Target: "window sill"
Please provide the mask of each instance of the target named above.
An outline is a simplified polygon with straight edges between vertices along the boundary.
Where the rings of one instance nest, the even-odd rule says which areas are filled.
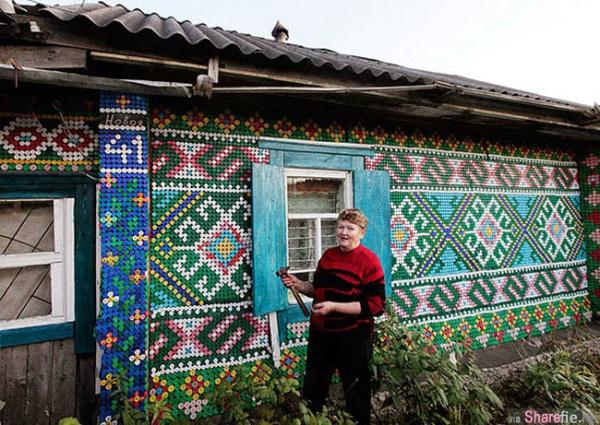
[[[62,323],[34,326],[20,328],[14,329],[0,330],[0,348],[16,346],[56,340],[66,339],[74,337],[74,322]]]

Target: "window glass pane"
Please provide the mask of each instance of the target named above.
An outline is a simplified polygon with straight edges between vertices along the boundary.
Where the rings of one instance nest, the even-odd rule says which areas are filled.
[[[298,219],[288,220],[288,254],[289,264],[292,270],[298,270],[314,268],[316,266],[315,255],[315,225],[314,220]]]
[[[17,254],[37,252],[54,252],[53,213],[53,201],[24,200],[26,201],[0,201],[0,254]]]
[[[50,265],[5,269],[0,270],[0,321],[47,315],[51,314],[51,296]]]
[[[297,213],[337,213],[342,209],[343,193],[343,180],[314,177],[287,177],[287,183],[288,205],[288,213],[292,214]]]
[[[337,225],[335,219],[321,219],[321,256],[325,250],[326,250],[337,245],[336,238],[336,229]]]

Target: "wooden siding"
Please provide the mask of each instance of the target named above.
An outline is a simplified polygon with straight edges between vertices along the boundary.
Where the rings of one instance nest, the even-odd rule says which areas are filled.
[[[96,407],[94,382],[95,376],[95,354],[75,355],[74,339],[67,339],[0,349],[0,399],[8,403],[0,413],[0,422],[4,425],[55,425],[62,417],[77,416],[84,425],[95,423],[94,419]]]

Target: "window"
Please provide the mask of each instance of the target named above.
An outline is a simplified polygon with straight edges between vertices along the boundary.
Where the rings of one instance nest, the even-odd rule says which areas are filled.
[[[74,236],[73,232],[74,216],[74,198],[63,198],[54,200],[42,199],[16,199],[0,200],[0,330],[19,328],[45,324],[70,322],[74,320],[74,282],[73,278]]]
[[[273,354],[277,359],[278,342],[285,338],[287,324],[306,320],[274,272],[282,266],[291,265],[291,271],[303,273],[310,278],[318,260],[325,247],[335,244],[335,219],[342,208],[353,206],[359,208],[369,217],[369,228],[362,243],[378,255],[386,274],[386,294],[391,294],[390,209],[389,176],[386,171],[364,171],[364,158],[373,154],[369,146],[285,140],[262,138],[258,146],[270,151],[270,165],[253,164],[252,175],[253,301],[255,315],[270,314],[271,334]]]
[[[19,174],[4,174],[0,181],[0,348],[74,337],[76,353],[94,352],[95,346],[93,331],[95,315],[95,183],[87,177],[76,175],[55,176]]]
[[[290,272],[305,280],[312,281],[317,262],[325,250],[336,245],[336,221],[339,211],[351,206],[351,173],[340,171],[308,170],[304,169],[286,169],[287,241],[287,256]],[[293,304],[297,301],[289,292],[288,301]]]

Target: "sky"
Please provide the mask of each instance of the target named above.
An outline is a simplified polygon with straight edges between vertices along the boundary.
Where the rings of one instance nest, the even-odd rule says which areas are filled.
[[[124,6],[175,18],[269,38],[276,19],[280,19],[290,32],[289,42],[309,47],[327,48],[338,52],[377,59],[413,68],[459,75],[588,105],[600,102],[600,37],[597,29],[600,22],[600,0],[366,0],[300,0],[292,1],[256,0],[252,1],[230,0],[205,1],[175,0],[120,0]]]

